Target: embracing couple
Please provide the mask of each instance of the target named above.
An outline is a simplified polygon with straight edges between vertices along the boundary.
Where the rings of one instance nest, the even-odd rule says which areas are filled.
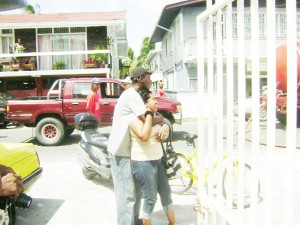
[[[163,123],[163,117],[157,111],[157,103],[149,90],[152,84],[150,77],[153,72],[141,67],[137,67],[132,70],[132,87],[124,91],[117,102],[114,113],[112,127],[108,142],[108,151],[110,155],[111,167],[114,185],[117,209],[117,225],[135,225],[140,224],[147,225],[151,225],[151,218],[157,198],[157,193],[160,195],[161,203],[167,216],[170,225],[176,225],[170,188],[166,172],[161,162],[161,159],[163,154],[160,141],[168,137],[169,133],[169,126]],[[143,207],[140,214],[141,196],[144,200]]]

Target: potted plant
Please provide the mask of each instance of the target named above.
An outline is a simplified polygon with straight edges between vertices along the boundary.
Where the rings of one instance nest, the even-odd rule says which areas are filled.
[[[90,58],[95,61],[97,62],[97,67],[100,68],[104,68],[106,63],[107,63],[108,59],[108,53],[98,53],[91,55],[91,57]],[[101,48],[99,44],[95,49],[96,50],[101,50]]]
[[[55,70],[59,70],[67,68],[66,67],[66,66],[65,62],[61,61],[58,61],[52,65],[52,69]]]

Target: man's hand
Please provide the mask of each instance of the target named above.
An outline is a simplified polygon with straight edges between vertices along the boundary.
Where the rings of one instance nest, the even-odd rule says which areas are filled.
[[[153,126],[157,124],[160,124],[161,126],[165,123],[163,123],[163,118],[164,118],[160,113],[156,112],[154,115],[152,123],[152,127]]]
[[[22,192],[23,186],[23,182],[21,176],[18,175],[14,173],[8,173],[8,174],[2,177],[1,177],[0,196],[11,196],[18,197],[21,192]]]

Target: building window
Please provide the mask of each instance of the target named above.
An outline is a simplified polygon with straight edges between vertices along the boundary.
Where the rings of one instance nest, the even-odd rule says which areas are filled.
[[[286,29],[287,31],[286,22],[286,15],[284,14],[276,14],[276,33],[278,38],[282,38],[286,37]]]
[[[12,29],[3,29],[2,32],[2,34],[7,35],[8,34],[12,34]]]
[[[237,31],[237,14],[233,14],[232,17],[232,29],[233,35],[232,33],[233,37],[232,35],[233,38],[237,38],[238,31],[237,33],[238,29]]]
[[[266,14],[259,14],[259,36],[262,38],[266,38],[267,36],[267,27]]]
[[[245,14],[244,17],[244,22],[245,30],[244,34],[245,38],[251,38],[251,15],[249,14]]]
[[[286,15],[285,13],[277,13],[276,16],[276,34],[277,38],[286,38],[287,34]],[[260,13],[259,16],[259,37],[262,38],[266,38],[267,36],[267,17],[266,13]],[[251,14],[249,13],[245,13],[244,18],[244,32],[245,38],[251,38]],[[233,38],[238,38],[237,13],[233,13],[232,16],[232,32]],[[223,25],[222,32],[223,38],[227,37],[226,36],[226,14],[222,14],[222,27]],[[298,14],[297,17],[297,37],[300,37],[300,14]],[[215,35],[215,30],[216,22],[213,23],[213,29]],[[214,34],[214,38],[215,40],[215,36]]]
[[[10,54],[14,52],[13,51],[14,41],[13,36],[2,36],[2,38],[0,40],[2,39],[2,53],[6,54]]]
[[[67,27],[63,27],[59,28],[54,28],[54,33],[69,33],[69,28]]]
[[[168,51],[168,41],[166,38],[165,41],[163,42],[165,42],[163,46],[164,46],[164,53],[165,57],[169,56],[167,55]]]
[[[169,45],[167,50],[168,50],[167,54],[168,56],[172,56],[173,54],[173,45],[174,43],[173,42],[172,33],[168,33],[168,35],[167,40],[168,38],[168,43]]]
[[[197,91],[198,89],[198,82],[197,78],[190,78],[189,81],[189,90],[192,91]]]
[[[71,27],[70,30],[71,33],[78,33],[85,32],[86,31],[85,27]]]
[[[37,34],[51,34],[52,32],[52,28],[38,28],[37,32],[39,33]]]

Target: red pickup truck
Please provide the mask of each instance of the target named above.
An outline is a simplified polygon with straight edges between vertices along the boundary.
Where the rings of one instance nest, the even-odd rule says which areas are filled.
[[[62,142],[64,138],[70,135],[75,130],[75,125],[74,116],[79,113],[86,112],[86,98],[91,89],[91,78],[72,78],[68,79],[59,79],[54,82],[47,95],[43,97],[27,97],[20,99],[11,100],[7,101],[7,116],[11,122],[21,124],[28,127],[35,127],[35,133],[38,141],[43,145],[51,146],[58,145]],[[124,90],[124,86],[120,80],[111,78],[101,78],[101,85],[99,93],[99,99],[102,118],[100,122],[101,125],[111,125],[114,110],[117,100]],[[181,124],[182,114],[181,103],[174,99],[168,98],[157,98],[158,104],[158,111],[167,119],[172,123],[176,123]]]

